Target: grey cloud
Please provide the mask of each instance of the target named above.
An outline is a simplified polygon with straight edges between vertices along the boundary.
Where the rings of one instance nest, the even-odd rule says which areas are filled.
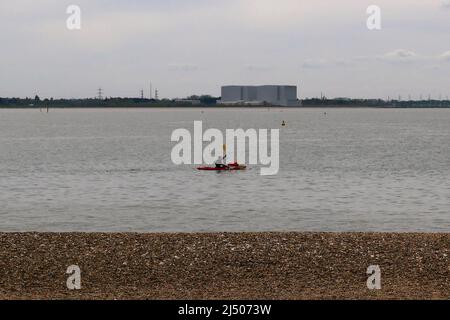
[[[445,52],[441,54],[428,56],[419,54],[409,50],[401,49],[397,49],[382,56],[378,58],[383,61],[395,63],[405,63],[420,62],[425,63],[429,62],[450,61],[450,51]]]
[[[391,64],[395,64],[426,63],[433,63],[445,61],[450,63],[450,50],[441,54],[429,56],[419,54],[411,50],[403,49],[396,49],[381,55],[367,56],[355,56],[349,60],[329,59],[315,58],[317,59],[308,59],[303,62],[302,68],[307,69],[319,69],[335,67],[349,67],[361,65],[374,62],[379,62]]]
[[[397,49],[395,50],[387,53],[381,56],[377,57],[379,60],[391,63],[408,63],[415,62],[424,58],[420,56],[416,53],[412,51],[404,49]]]
[[[423,57],[413,51],[405,49],[396,49],[383,54],[368,56],[355,56],[352,60],[356,63],[380,62],[393,63],[391,64],[402,63],[410,63],[418,61],[423,59]]]
[[[448,52],[445,52],[439,56],[440,59],[445,61],[450,62],[450,51],[446,51]]]

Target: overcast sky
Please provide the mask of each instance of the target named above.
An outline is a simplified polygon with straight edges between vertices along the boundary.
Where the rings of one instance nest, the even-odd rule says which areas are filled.
[[[147,97],[150,80],[160,90],[160,97],[182,97],[192,94],[220,95],[220,86],[230,84],[286,84],[299,85],[299,98],[319,96],[321,92],[330,97],[407,97],[410,93],[413,98],[428,97],[450,96],[450,0],[144,0],[0,0],[0,96],[31,96],[37,93],[42,97],[93,97],[100,85],[108,96],[138,96],[140,89],[145,89]],[[71,31],[66,28],[66,8],[74,3],[82,9],[82,30]],[[382,8],[382,30],[370,31],[366,28],[367,7],[373,4]]]

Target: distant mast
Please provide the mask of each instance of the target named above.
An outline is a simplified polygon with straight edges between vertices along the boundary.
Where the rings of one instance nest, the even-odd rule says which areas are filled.
[[[103,100],[103,89],[100,87],[98,90],[98,97],[97,95],[98,100]]]

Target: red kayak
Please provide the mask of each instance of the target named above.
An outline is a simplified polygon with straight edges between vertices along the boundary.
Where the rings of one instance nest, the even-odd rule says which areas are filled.
[[[228,171],[245,170],[247,167],[244,165],[234,164],[230,164],[230,165],[223,167],[200,167],[196,168],[199,170],[206,171]]]

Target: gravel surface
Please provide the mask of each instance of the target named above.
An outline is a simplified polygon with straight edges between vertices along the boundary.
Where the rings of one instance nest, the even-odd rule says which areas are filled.
[[[0,299],[281,299],[450,299],[450,234],[334,233],[250,233],[172,234],[28,233],[0,233]],[[379,265],[382,273],[382,290],[369,290],[367,286],[367,268],[371,265]],[[77,265],[81,268],[82,290],[68,290],[66,286],[68,275],[66,271],[69,265]]]

